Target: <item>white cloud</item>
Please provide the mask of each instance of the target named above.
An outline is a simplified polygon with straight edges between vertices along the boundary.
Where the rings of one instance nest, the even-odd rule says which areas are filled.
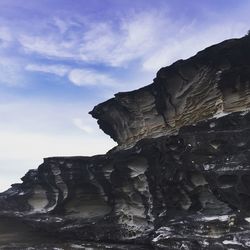
[[[54,17],[51,22],[52,26],[56,26],[60,32],[62,34],[63,34],[69,31],[70,33],[72,27],[73,28],[81,28],[81,25],[82,27],[84,23],[83,20],[84,19],[81,15],[81,17],[78,17],[80,16],[72,18],[71,16],[66,16],[62,17],[58,16],[54,16]]]
[[[73,124],[78,128],[85,132],[86,133],[90,134],[94,132],[93,126],[91,126],[87,124],[85,124],[87,123],[82,120],[84,119],[78,118],[74,118],[73,120]]]
[[[83,69],[75,69],[71,70],[68,76],[69,80],[74,84],[78,86],[95,85],[102,85],[111,86],[115,83],[113,79],[107,75],[105,74],[99,73],[98,71]]]
[[[136,59],[140,59],[150,51],[151,51],[159,37],[161,37],[161,31],[167,23],[161,14],[153,11],[151,12],[146,12],[138,13],[122,18],[118,24],[104,23],[93,23],[84,34],[84,38],[81,44],[81,49],[80,51],[82,60],[89,62],[102,63],[113,66],[124,66],[129,62]]]
[[[185,30],[184,27],[182,32],[178,35],[169,39],[166,36],[163,41],[154,52],[148,55],[144,62],[142,66],[143,70],[155,72],[162,67],[167,66],[172,63],[180,59],[185,59],[196,54],[199,51],[207,47],[220,42],[226,39],[243,36],[246,32],[247,28],[247,24],[239,22],[234,22],[226,24],[216,24],[206,29],[195,31],[196,27],[192,27],[190,31],[190,29]]]
[[[71,20],[63,20],[58,17],[53,17],[53,25],[57,27],[60,33],[50,29],[52,21],[48,21],[48,32],[32,34],[32,32],[19,35],[18,40],[24,51],[31,53],[36,53],[43,56],[57,59],[80,60],[89,63],[101,63],[106,65],[118,67],[125,66],[131,61],[142,58],[155,48],[156,41],[159,42],[162,35],[162,30],[170,23],[165,16],[158,11],[146,11],[139,13],[133,13],[126,16],[121,16],[117,22],[104,21],[102,22],[88,21],[76,23]],[[67,31],[67,35],[63,34]]]
[[[212,44],[228,38],[235,34],[240,36],[245,33],[247,29],[245,25],[239,21],[234,21],[222,17],[205,25],[207,28],[202,28],[199,23],[192,20],[188,23],[178,20],[171,19],[165,10],[149,10],[135,13],[127,13],[126,16],[120,16],[116,21],[93,21],[75,22],[70,19],[63,19],[59,17],[53,17],[53,23],[61,32],[53,32],[48,29],[47,34],[34,35],[30,34],[23,34],[19,37],[19,41],[26,52],[33,53],[37,53],[43,56],[55,59],[66,60],[83,61],[91,65],[100,64],[115,67],[127,67],[129,71],[129,63],[137,61],[138,72],[141,69],[150,72],[154,72],[160,68],[181,58],[187,58],[202,49]],[[78,80],[84,78],[82,73],[76,69],[70,73],[69,78],[74,83],[78,85],[84,85],[86,81]],[[102,80],[92,79],[88,84],[97,84],[98,81],[104,82],[111,80],[101,76]],[[89,75],[90,73],[85,71],[83,75]]]
[[[62,20],[62,19],[58,17],[54,17],[53,22],[55,26],[57,26],[61,33],[65,33],[70,27],[70,24],[64,20]]]
[[[38,72],[49,73],[57,75],[61,77],[65,76],[69,72],[70,68],[64,65],[55,65],[37,64],[28,64],[25,68],[26,70],[31,71]]]
[[[56,101],[38,98],[31,98],[18,100],[18,98],[12,99],[14,98],[9,97],[10,101],[6,100],[2,102],[0,97],[0,117],[4,117],[0,122],[0,131],[28,131],[32,133],[41,133],[58,134],[62,133],[66,131],[74,133],[80,133],[72,123],[72,120],[76,117],[81,117],[87,121],[93,120],[91,126],[97,130],[98,126],[88,113],[88,111],[92,109],[93,105],[90,101],[77,102],[73,100]]]
[[[28,71],[40,72],[45,73],[53,74],[62,77],[67,76],[70,82],[77,86],[94,86],[98,85],[98,86],[102,85],[107,86],[114,86],[115,82],[111,77],[106,74],[93,70],[81,68],[75,68],[75,69],[68,66],[62,65],[56,65],[36,64],[29,64],[24,68]]]
[[[41,34],[40,36],[36,36],[24,34],[20,36],[18,40],[21,45],[25,51],[31,53],[31,52],[36,53],[37,53],[46,57],[56,58],[61,59],[70,59],[77,60],[79,56],[78,57],[77,49],[76,51],[78,41],[73,39],[69,40],[63,40],[59,35],[59,37],[55,35],[51,34],[44,36]]]

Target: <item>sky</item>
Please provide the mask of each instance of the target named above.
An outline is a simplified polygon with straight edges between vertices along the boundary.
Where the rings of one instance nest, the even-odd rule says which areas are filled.
[[[54,156],[90,155],[105,153],[116,145],[112,140],[99,129],[96,121],[87,113],[96,105],[111,97],[117,92],[132,90],[151,83],[159,69],[181,59],[187,58],[208,46],[226,39],[244,36],[250,28],[250,1],[224,0],[133,0],[22,0],[0,0],[0,166],[0,192],[6,189],[13,183],[20,182],[20,178],[30,169],[37,168],[45,157]]]

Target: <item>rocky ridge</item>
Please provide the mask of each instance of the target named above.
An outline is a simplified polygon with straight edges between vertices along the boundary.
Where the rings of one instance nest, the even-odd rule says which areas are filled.
[[[250,111],[250,38],[247,36],[240,39],[232,39],[206,49],[190,59],[179,61],[159,71],[152,84],[135,91],[117,94],[114,98],[96,106],[90,114],[97,119],[101,129],[118,142],[118,146],[104,155],[89,157],[49,157],[35,170],[31,170],[22,178],[22,184],[14,184],[11,188],[0,195],[0,213],[3,218],[11,218],[24,223],[28,226],[41,232],[66,240],[101,242],[105,244],[128,244],[126,249],[132,249],[135,244],[139,249],[250,249],[250,243]]]

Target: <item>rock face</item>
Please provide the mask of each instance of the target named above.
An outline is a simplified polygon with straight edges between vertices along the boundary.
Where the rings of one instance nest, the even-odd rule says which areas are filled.
[[[129,244],[124,248],[113,245],[112,249],[233,249],[250,249],[250,111],[250,37],[230,40],[204,50],[188,60],[180,61],[159,71],[153,84],[132,92],[118,94],[112,99],[95,107],[91,114],[97,119],[101,128],[118,142],[118,146],[105,155],[89,157],[53,157],[44,159],[44,163],[35,170],[31,170],[22,178],[23,184],[14,184],[11,188],[0,195],[0,214],[5,218],[9,218],[24,222],[27,226],[56,237],[71,240]],[[103,244],[101,248],[92,249],[106,249]]]
[[[153,83],[141,89],[130,92],[116,94],[114,98],[96,106],[90,113],[94,118],[98,119],[98,123],[103,131],[112,137],[118,144],[120,149],[125,149],[135,145],[135,143],[144,138],[153,138],[165,135],[176,134],[181,127],[197,123],[199,121],[210,118],[218,114],[245,110],[250,107],[249,99],[250,59],[250,48],[249,37],[246,38],[229,40],[208,48],[200,52],[195,56],[187,60],[180,60],[168,67],[160,69]]]

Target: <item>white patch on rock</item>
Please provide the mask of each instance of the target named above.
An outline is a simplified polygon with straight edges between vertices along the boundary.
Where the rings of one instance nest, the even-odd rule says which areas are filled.
[[[244,116],[249,113],[249,110],[247,110],[242,112],[239,114],[242,116]]]
[[[223,221],[227,221],[231,218],[230,217],[229,215],[221,215],[219,216],[206,216],[201,219],[203,221],[211,221],[216,220]]]
[[[226,112],[220,111],[222,112],[217,113],[212,117],[217,119],[225,116],[229,114],[231,114]]]
[[[214,122],[210,123],[209,126],[210,128],[214,128],[216,125],[216,123]]]
[[[49,201],[48,201],[47,197],[46,192],[40,185],[36,185],[38,186],[35,186],[32,196],[28,199],[28,204],[32,207],[32,211],[30,212],[38,213],[38,212],[42,213],[46,212],[46,211],[45,207],[47,206]]]
[[[235,237],[234,236],[233,240],[224,240],[222,243],[225,245],[230,245],[228,244],[232,245],[236,245],[245,246],[243,244],[237,241]]]
[[[71,244],[70,247],[76,249],[86,249],[84,246],[76,244]]]
[[[250,217],[246,217],[245,220],[250,223]]]
[[[163,227],[159,228],[156,232],[158,234],[160,234],[151,241],[156,242],[162,239],[167,239],[172,237],[171,228],[167,227]]]
[[[215,168],[215,164],[204,164],[203,167],[205,171],[207,171],[211,169]]]

